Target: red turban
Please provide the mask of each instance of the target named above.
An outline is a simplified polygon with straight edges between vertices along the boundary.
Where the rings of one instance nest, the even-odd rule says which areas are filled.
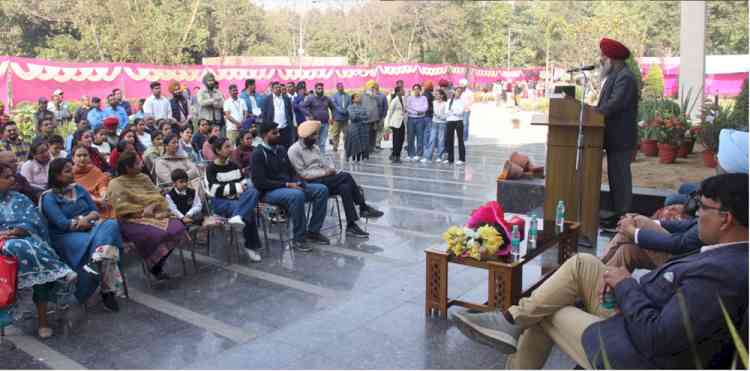
[[[599,45],[602,54],[612,59],[621,60],[625,60],[630,56],[630,52],[628,48],[624,45],[618,41],[606,38],[602,38]]]
[[[119,121],[117,117],[111,116],[106,118],[102,121],[102,123],[103,127],[109,130],[114,130],[118,127]]]

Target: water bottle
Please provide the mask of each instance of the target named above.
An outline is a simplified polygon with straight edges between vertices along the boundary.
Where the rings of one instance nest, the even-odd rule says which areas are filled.
[[[562,233],[563,229],[565,218],[565,205],[563,200],[559,200],[556,210],[555,223],[556,228]]]
[[[512,248],[511,253],[514,259],[514,260],[518,260],[520,256],[520,233],[517,225],[513,225],[513,227],[511,237],[511,246]]]
[[[601,305],[602,308],[607,309],[613,309],[616,305],[616,299],[614,294],[613,289],[609,288],[610,287],[605,287],[605,291],[603,297]]]
[[[536,247],[538,231],[538,220],[536,214],[532,213],[530,218],[530,222],[527,241],[527,247],[530,249],[535,249]]]

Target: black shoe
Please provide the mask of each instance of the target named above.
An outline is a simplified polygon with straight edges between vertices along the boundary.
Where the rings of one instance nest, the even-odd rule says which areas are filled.
[[[360,216],[364,218],[378,218],[383,216],[384,214],[383,212],[373,208],[369,206],[365,206],[365,207],[360,208]]]
[[[324,245],[328,245],[330,244],[330,240],[326,237],[318,232],[308,232],[305,236],[305,240],[311,242]]]
[[[393,164],[399,164],[403,162],[399,159],[401,158],[396,157],[398,158],[394,158],[392,161]]]
[[[291,242],[290,240],[289,246],[290,248],[301,252],[309,252],[313,249],[309,246],[303,241],[296,241],[292,240]]]
[[[102,302],[105,308],[106,309],[113,312],[119,312],[119,305],[117,301],[113,292],[108,292],[110,293],[103,293],[102,296]]]
[[[368,238],[370,234],[366,232],[361,229],[356,223],[353,223],[347,227],[346,231],[346,235],[350,237],[364,238]]]

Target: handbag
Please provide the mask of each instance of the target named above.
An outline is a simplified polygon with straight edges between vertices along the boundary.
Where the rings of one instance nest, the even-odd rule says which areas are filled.
[[[16,301],[17,283],[18,262],[16,258],[12,256],[8,256],[1,254],[5,243],[5,239],[0,239],[0,309],[8,307]]]

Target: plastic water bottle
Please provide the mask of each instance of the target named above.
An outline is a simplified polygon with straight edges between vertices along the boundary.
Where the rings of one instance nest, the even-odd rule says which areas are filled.
[[[528,232],[527,245],[528,249],[535,249],[536,247],[538,232],[538,220],[536,214],[532,212],[530,219],[530,223]]]
[[[565,218],[565,205],[563,200],[559,200],[558,203],[556,210],[555,223],[556,227],[560,233],[561,232],[564,231],[563,230]]]
[[[518,260],[520,256],[520,233],[517,225],[513,225],[513,227],[511,235],[511,246],[512,248],[511,253],[514,259],[514,260]]]
[[[602,308],[607,309],[613,309],[616,305],[616,299],[612,288],[606,286],[601,305]]]

